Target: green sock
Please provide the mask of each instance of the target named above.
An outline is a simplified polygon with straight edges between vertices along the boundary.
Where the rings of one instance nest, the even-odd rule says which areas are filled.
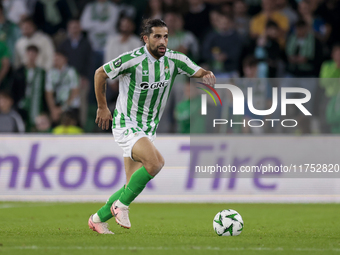
[[[146,185],[153,177],[147,171],[143,165],[142,167],[132,174],[131,178],[128,184],[125,189],[120,196],[119,199],[120,202],[128,206],[129,206],[132,201],[142,192]]]
[[[114,201],[118,200],[120,196],[124,191],[125,188],[125,184],[123,187],[116,192],[109,198],[104,206],[100,209],[99,209],[97,213],[101,221],[101,222],[105,222],[113,217],[110,209]]]

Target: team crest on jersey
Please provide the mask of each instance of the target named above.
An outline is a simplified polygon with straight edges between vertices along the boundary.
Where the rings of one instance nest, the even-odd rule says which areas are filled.
[[[147,76],[148,74],[148,70],[143,70],[143,76]]]
[[[121,58],[120,58],[114,62],[114,67],[118,68],[119,67],[121,66],[122,62]]]
[[[156,82],[149,84],[148,82],[144,82],[140,84],[141,89],[145,90],[148,89],[154,90],[155,89],[163,88],[167,86],[168,86],[169,82],[168,81],[165,81],[161,82]]]
[[[164,72],[167,73],[170,71],[169,67],[167,66],[165,66]]]

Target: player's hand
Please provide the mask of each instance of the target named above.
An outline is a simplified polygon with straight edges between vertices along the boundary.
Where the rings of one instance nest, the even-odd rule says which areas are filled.
[[[206,74],[202,77],[203,79],[203,83],[207,84],[211,86],[215,86],[214,85],[216,82],[216,78],[214,74],[212,73],[214,72],[208,71],[207,70],[207,74]]]
[[[110,124],[110,119],[112,122],[112,115],[108,107],[104,108],[98,108],[97,110],[97,114],[95,122],[98,126],[98,127],[103,129],[101,130],[106,130],[108,129]]]

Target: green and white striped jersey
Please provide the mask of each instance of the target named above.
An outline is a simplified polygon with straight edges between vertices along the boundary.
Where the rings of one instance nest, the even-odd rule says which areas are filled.
[[[148,51],[145,45],[132,51],[123,54],[103,66],[104,69],[109,78],[113,79],[119,76],[119,94],[113,116],[113,128],[134,127],[139,127],[147,134],[155,134],[158,124],[163,112],[176,76],[178,74],[185,74],[190,77],[196,73],[200,68],[184,54],[167,49],[165,55],[158,60],[153,57]]]

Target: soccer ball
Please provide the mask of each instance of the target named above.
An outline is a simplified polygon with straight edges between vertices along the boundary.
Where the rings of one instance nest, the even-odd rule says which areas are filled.
[[[218,212],[214,218],[213,223],[213,227],[217,235],[222,236],[236,236],[240,234],[242,232],[244,224],[241,216],[237,211],[230,209],[226,210],[222,210],[221,212]]]

